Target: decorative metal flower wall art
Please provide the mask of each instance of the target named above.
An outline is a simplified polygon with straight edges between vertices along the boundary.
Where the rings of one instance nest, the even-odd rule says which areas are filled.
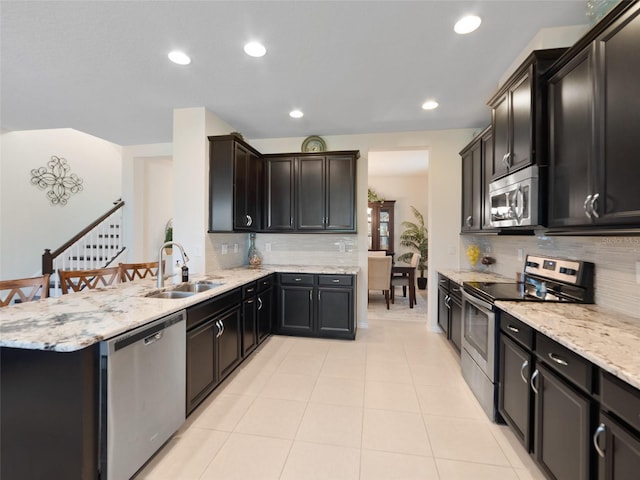
[[[65,159],[56,156],[52,156],[46,167],[31,170],[32,177],[30,182],[43,190],[48,189],[47,195],[52,205],[66,205],[71,195],[83,190],[83,180],[75,174],[69,174],[70,167]]]

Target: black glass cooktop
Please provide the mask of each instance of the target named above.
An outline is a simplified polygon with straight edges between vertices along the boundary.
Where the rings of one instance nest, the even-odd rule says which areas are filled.
[[[491,303],[498,301],[535,301],[558,302],[577,302],[575,288],[565,286],[552,282],[547,282],[535,281],[528,279],[527,283],[504,283],[482,282],[464,282],[464,289],[469,293]]]

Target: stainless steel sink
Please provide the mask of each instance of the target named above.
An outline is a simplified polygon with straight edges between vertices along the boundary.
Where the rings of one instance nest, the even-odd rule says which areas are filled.
[[[152,293],[145,295],[146,297],[151,298],[172,299],[176,299],[189,297],[195,295],[196,291],[182,291],[171,290],[167,291],[164,291]]]
[[[216,287],[223,285],[222,283],[219,283],[207,281],[199,281],[194,283],[183,283],[175,287],[172,291],[177,292],[187,292],[198,293],[209,290]]]

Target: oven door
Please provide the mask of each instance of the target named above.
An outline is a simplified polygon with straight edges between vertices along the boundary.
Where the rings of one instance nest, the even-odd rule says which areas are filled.
[[[494,383],[495,378],[495,316],[491,304],[477,298],[462,290],[463,298],[463,337],[462,344],[464,349],[491,382]]]

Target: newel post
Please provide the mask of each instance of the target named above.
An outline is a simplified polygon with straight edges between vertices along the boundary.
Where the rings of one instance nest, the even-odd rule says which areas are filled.
[[[42,274],[52,274],[53,272],[53,257],[51,253],[50,249],[45,249],[44,253],[42,256]]]

